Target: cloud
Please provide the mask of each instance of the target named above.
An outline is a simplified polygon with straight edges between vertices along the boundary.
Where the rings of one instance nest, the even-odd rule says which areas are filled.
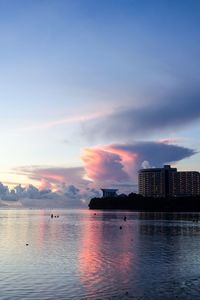
[[[19,185],[10,190],[8,187],[0,183],[0,206],[28,207],[51,208],[65,208],[86,207],[90,199],[94,197],[100,196],[100,194],[97,190],[93,188],[85,187],[85,189],[80,189],[73,185],[67,185],[63,184],[60,189],[53,193],[50,189],[44,189],[40,190],[36,187],[32,185],[28,185],[27,187],[23,187]]]
[[[5,185],[0,182],[0,205],[9,205],[14,202],[25,207],[69,207],[86,207],[88,202],[91,198],[100,196],[99,187],[115,187],[120,189],[120,192],[124,192],[128,193],[137,189],[137,173],[140,168],[146,168],[150,166],[159,167],[166,163],[176,162],[193,155],[197,153],[192,149],[170,144],[164,140],[159,142],[137,142],[130,144],[112,144],[89,148],[84,149],[82,157],[83,167],[67,168],[51,167],[47,168],[36,166],[22,167],[15,169],[16,173],[25,175],[31,180],[35,180],[37,186],[31,185],[24,187],[17,185],[11,190]]]
[[[38,199],[49,199],[53,198],[54,193],[49,189],[44,189],[40,190],[34,186],[32,185],[28,185],[27,187],[23,187],[20,185],[18,185],[12,189],[9,189],[8,186],[7,186],[0,182],[0,200],[9,201],[17,201],[23,198]]]
[[[8,187],[0,184],[0,199],[5,200],[3,201],[15,200],[21,203],[23,207],[59,207],[63,208],[86,207],[88,203],[91,198],[100,195],[98,191],[93,187],[89,187],[91,181],[84,179],[85,171],[83,167],[66,168],[52,167],[47,168],[36,166],[26,166],[14,169],[15,173],[22,175],[26,175],[30,180],[34,180],[39,188],[35,187],[34,185],[30,185],[26,187],[22,187],[21,185],[17,185],[13,190],[9,190]]]
[[[95,120],[86,122],[84,128],[84,134],[88,137],[93,139],[97,138],[110,139],[117,139],[119,138],[124,140],[138,136],[150,134],[156,132],[160,132],[172,130],[176,130],[193,122],[200,119],[200,89],[195,86],[190,87],[189,84],[185,84],[179,92],[179,90],[170,94],[164,96],[159,99],[154,99],[154,102],[142,107],[134,107],[120,108],[112,113],[104,117],[98,118]]]
[[[104,116],[104,112],[103,112],[97,111],[99,112],[93,112],[85,114],[82,113],[78,115],[71,116],[67,116],[64,118],[53,120],[47,121],[49,122],[35,124],[31,126],[20,128],[21,131],[44,130],[54,127],[72,123],[80,123],[84,121],[91,120],[102,116],[103,114]]]
[[[47,188],[54,189],[58,189],[60,185],[64,183],[69,185],[72,184],[85,187],[89,182],[88,180],[84,179],[85,171],[83,167],[52,167],[30,166],[22,166],[24,167],[19,167],[14,169],[14,172],[20,175],[24,175],[28,177],[29,179],[34,180],[38,183],[39,183],[39,187],[42,189]]]
[[[107,146],[107,148],[117,153],[125,153],[125,155],[129,154],[129,156],[135,154],[134,158],[135,158],[132,162],[136,171],[139,169],[144,161],[148,161],[151,166],[157,167],[161,167],[163,164],[176,162],[193,155],[197,152],[192,149],[177,145],[163,143],[161,142],[137,142],[132,144],[115,144]],[[129,167],[131,170],[131,161],[128,161]]]
[[[123,166],[121,157],[119,154],[107,151],[102,149],[96,148],[86,148],[83,154],[82,159],[84,163],[85,170],[87,174],[88,178],[89,178],[97,182],[105,181],[110,182],[118,182],[125,181],[128,179],[128,175],[126,173],[123,169]]]
[[[150,163],[146,160],[144,160],[141,165],[142,170],[143,169],[146,169],[151,168],[151,167]]]
[[[124,186],[137,184],[137,173],[140,168],[149,166],[160,167],[164,165],[162,164],[176,162],[193,155],[196,153],[194,150],[176,145],[169,144],[158,142],[138,142],[133,144],[113,144],[90,148],[86,148],[83,154],[82,159],[84,163],[87,176],[100,185],[109,186],[107,185],[117,186],[119,185]]]
[[[73,185],[68,185],[70,186],[63,186],[60,192],[61,195],[66,199],[68,207],[85,207],[88,203],[91,198],[95,197],[99,197],[100,196],[100,192],[93,188],[85,187],[84,189],[80,189]]]

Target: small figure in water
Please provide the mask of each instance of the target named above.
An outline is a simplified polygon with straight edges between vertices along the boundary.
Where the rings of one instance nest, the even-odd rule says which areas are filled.
[[[51,214],[51,218],[53,218],[53,214]]]
[[[122,228],[122,226],[120,226],[120,231]]]
[[[127,219],[126,215],[125,217],[124,215],[124,221],[128,220]]]

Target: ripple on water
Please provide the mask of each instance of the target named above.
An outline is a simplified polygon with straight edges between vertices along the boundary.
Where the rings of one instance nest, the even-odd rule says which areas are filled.
[[[192,222],[194,214],[151,214],[124,212],[102,212],[98,211],[96,215],[90,211],[54,211],[61,217],[54,219],[50,218],[50,211],[37,210],[11,211],[0,211],[0,264],[1,268],[0,275],[0,300],[11,299],[21,300],[30,299],[38,299],[43,300],[52,299],[127,299],[199,299],[200,291],[200,258],[199,254],[200,244],[200,224]],[[127,217],[127,222],[122,221],[125,213]],[[122,230],[118,229],[122,225]]]

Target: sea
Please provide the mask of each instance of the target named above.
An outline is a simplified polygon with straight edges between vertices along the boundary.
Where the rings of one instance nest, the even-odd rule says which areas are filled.
[[[200,299],[200,213],[146,213],[142,212],[78,210],[35,210],[31,209],[25,210],[20,209],[14,210],[2,209],[0,213],[0,300],[10,300],[37,299],[41,300],[60,299],[146,299]]]

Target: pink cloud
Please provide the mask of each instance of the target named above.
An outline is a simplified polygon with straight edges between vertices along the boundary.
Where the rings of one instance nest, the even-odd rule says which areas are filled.
[[[55,188],[54,184],[51,183],[47,180],[42,178],[40,181],[39,188],[39,190],[47,189],[54,190]]]
[[[24,166],[26,167],[21,167],[14,170],[18,174],[27,176],[29,179],[37,181],[37,185],[40,189],[49,188],[53,190],[57,190],[64,184],[68,185],[73,184],[80,186],[84,186],[84,187],[88,184],[87,180],[83,178],[85,174],[84,168],[80,167],[68,167],[48,167],[30,166]]]
[[[83,114],[83,113],[70,116],[66,116],[65,118],[61,118],[56,120],[50,120],[46,122],[34,124],[27,127],[21,128],[19,129],[23,131],[41,130],[45,130],[53,127],[60,126],[67,124],[84,122],[88,121],[97,120],[102,117],[105,116],[105,112],[103,111],[94,111],[96,112],[92,112]],[[107,116],[108,115],[112,112],[108,110],[107,112]]]
[[[158,142],[164,144],[176,144],[181,141],[183,141],[183,138],[177,138],[179,137],[175,138],[164,138],[159,140]]]
[[[47,189],[54,191],[61,191],[67,186],[73,185],[79,189],[81,193],[87,188],[100,187],[120,187],[125,186],[132,190],[137,184],[138,170],[145,166],[161,167],[166,163],[176,162],[193,155],[196,153],[193,149],[186,148],[181,146],[170,144],[165,141],[161,142],[138,142],[130,144],[119,144],[103,145],[84,149],[82,157],[83,165],[84,166],[71,168],[65,167],[44,167],[36,166],[22,167],[15,169],[15,173],[26,176],[30,179],[35,181],[34,185],[36,185],[40,190]]]
[[[125,184],[133,185],[137,184],[138,170],[144,166],[144,162],[149,165],[157,167],[162,167],[166,163],[175,162],[195,154],[195,151],[181,146],[170,144],[164,140],[159,142],[139,142],[131,144],[118,144],[104,145],[96,147],[84,149],[82,159],[87,176],[96,183],[101,183],[105,186]]]
[[[88,148],[84,149],[84,152],[82,158],[87,176],[91,179],[96,182],[108,182],[110,183],[115,182],[120,182],[128,180],[128,174],[125,172],[123,163],[121,155],[118,154],[108,149],[99,148],[95,147],[96,148]]]
[[[139,153],[137,153],[133,151],[129,151],[126,149],[121,149],[117,147],[115,146],[117,145],[109,145],[104,148],[108,150],[107,151],[111,152],[120,156],[123,167],[123,170],[128,174],[129,178],[134,179],[135,179],[134,176],[136,170],[137,162],[139,158]]]

